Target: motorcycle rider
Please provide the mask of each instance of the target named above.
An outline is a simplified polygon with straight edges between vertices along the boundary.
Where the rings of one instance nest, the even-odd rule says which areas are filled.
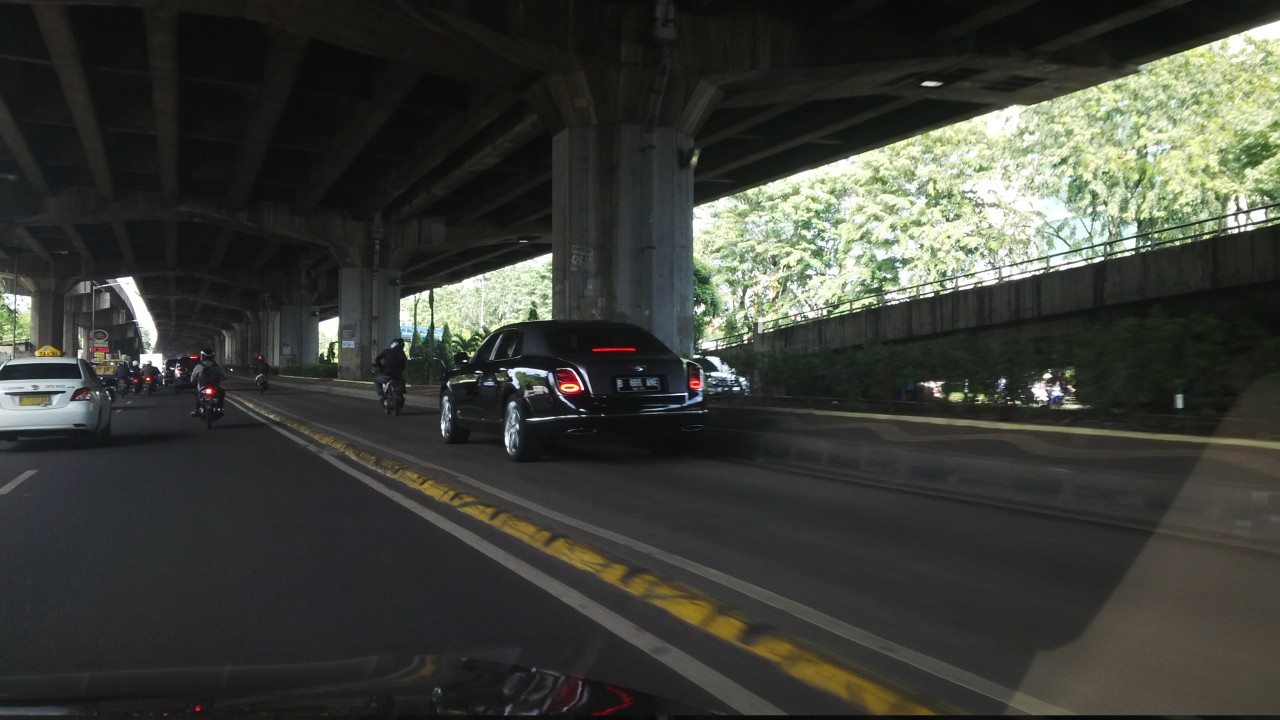
[[[379,399],[383,398],[385,385],[392,380],[398,380],[402,378],[407,364],[407,357],[403,348],[405,341],[401,338],[397,337],[390,343],[389,347],[378,354],[374,360],[375,370],[374,378],[375,390]]]
[[[130,367],[128,363],[122,360],[117,364],[115,378],[116,376],[117,389],[121,394],[128,391],[131,378]]]
[[[149,381],[154,385],[158,384],[159,371],[149,359],[141,368],[140,372],[145,381]]]
[[[196,389],[195,397],[196,407],[191,413],[192,416],[199,416],[202,392],[205,387],[213,387],[217,389],[216,400],[216,408],[222,409],[225,393],[221,386],[223,375],[221,368],[215,360],[213,350],[207,348],[200,351],[200,361],[192,370],[191,379]]]
[[[254,363],[255,383],[258,376],[262,376],[265,383],[269,378],[270,366],[266,361],[264,355],[258,354]]]

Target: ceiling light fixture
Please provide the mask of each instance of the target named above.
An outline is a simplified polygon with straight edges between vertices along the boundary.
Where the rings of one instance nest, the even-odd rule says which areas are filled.
[[[931,79],[927,79],[920,82],[919,85],[926,88],[936,88],[941,87],[946,83],[943,81]]]

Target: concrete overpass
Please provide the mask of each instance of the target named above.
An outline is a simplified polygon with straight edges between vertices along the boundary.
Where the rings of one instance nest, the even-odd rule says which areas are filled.
[[[1002,107],[1038,102],[1130,73],[1137,65],[1280,18],[1280,5],[1246,0],[1121,0],[1087,4],[1029,0],[965,0],[802,2],[715,0],[598,1],[291,0],[0,0],[0,266],[23,282],[35,299],[39,343],[75,339],[87,330],[82,282],[133,275],[159,327],[158,345],[169,354],[212,343],[233,362],[264,349],[276,363],[314,362],[316,321],[339,315],[343,377],[361,377],[373,350],[397,334],[399,298],[551,251],[555,270],[554,316],[626,318],[643,324],[679,350],[692,348],[692,205]]]

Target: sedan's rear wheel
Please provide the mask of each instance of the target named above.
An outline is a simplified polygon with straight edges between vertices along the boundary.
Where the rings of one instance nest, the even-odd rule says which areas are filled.
[[[531,432],[526,421],[525,414],[518,401],[513,398],[507,402],[503,430],[504,447],[509,458],[518,462],[523,462],[535,460],[541,455],[542,445],[540,439]]]
[[[471,430],[457,426],[456,413],[451,398],[448,394],[442,394],[440,402],[440,428],[441,436],[447,444],[456,444],[465,443],[469,438]]]

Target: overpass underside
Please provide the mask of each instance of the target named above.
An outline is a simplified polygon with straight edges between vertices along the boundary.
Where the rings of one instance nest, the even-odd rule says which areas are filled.
[[[170,355],[210,344],[235,363],[262,351],[277,364],[313,362],[317,321],[339,316],[342,374],[359,378],[376,350],[399,333],[399,298],[550,252],[554,260],[554,317],[627,319],[644,325],[677,350],[692,350],[692,206],[1007,105],[1038,102],[1130,73],[1140,64],[1280,18],[1280,6],[1239,0],[1134,0],[1081,4],[1046,0],[801,3],[766,0],[656,0],[652,2],[335,0],[300,3],[217,0],[0,0],[0,267],[21,278],[37,301],[37,341],[86,347],[85,283],[132,275],[159,329],[158,346]]]

